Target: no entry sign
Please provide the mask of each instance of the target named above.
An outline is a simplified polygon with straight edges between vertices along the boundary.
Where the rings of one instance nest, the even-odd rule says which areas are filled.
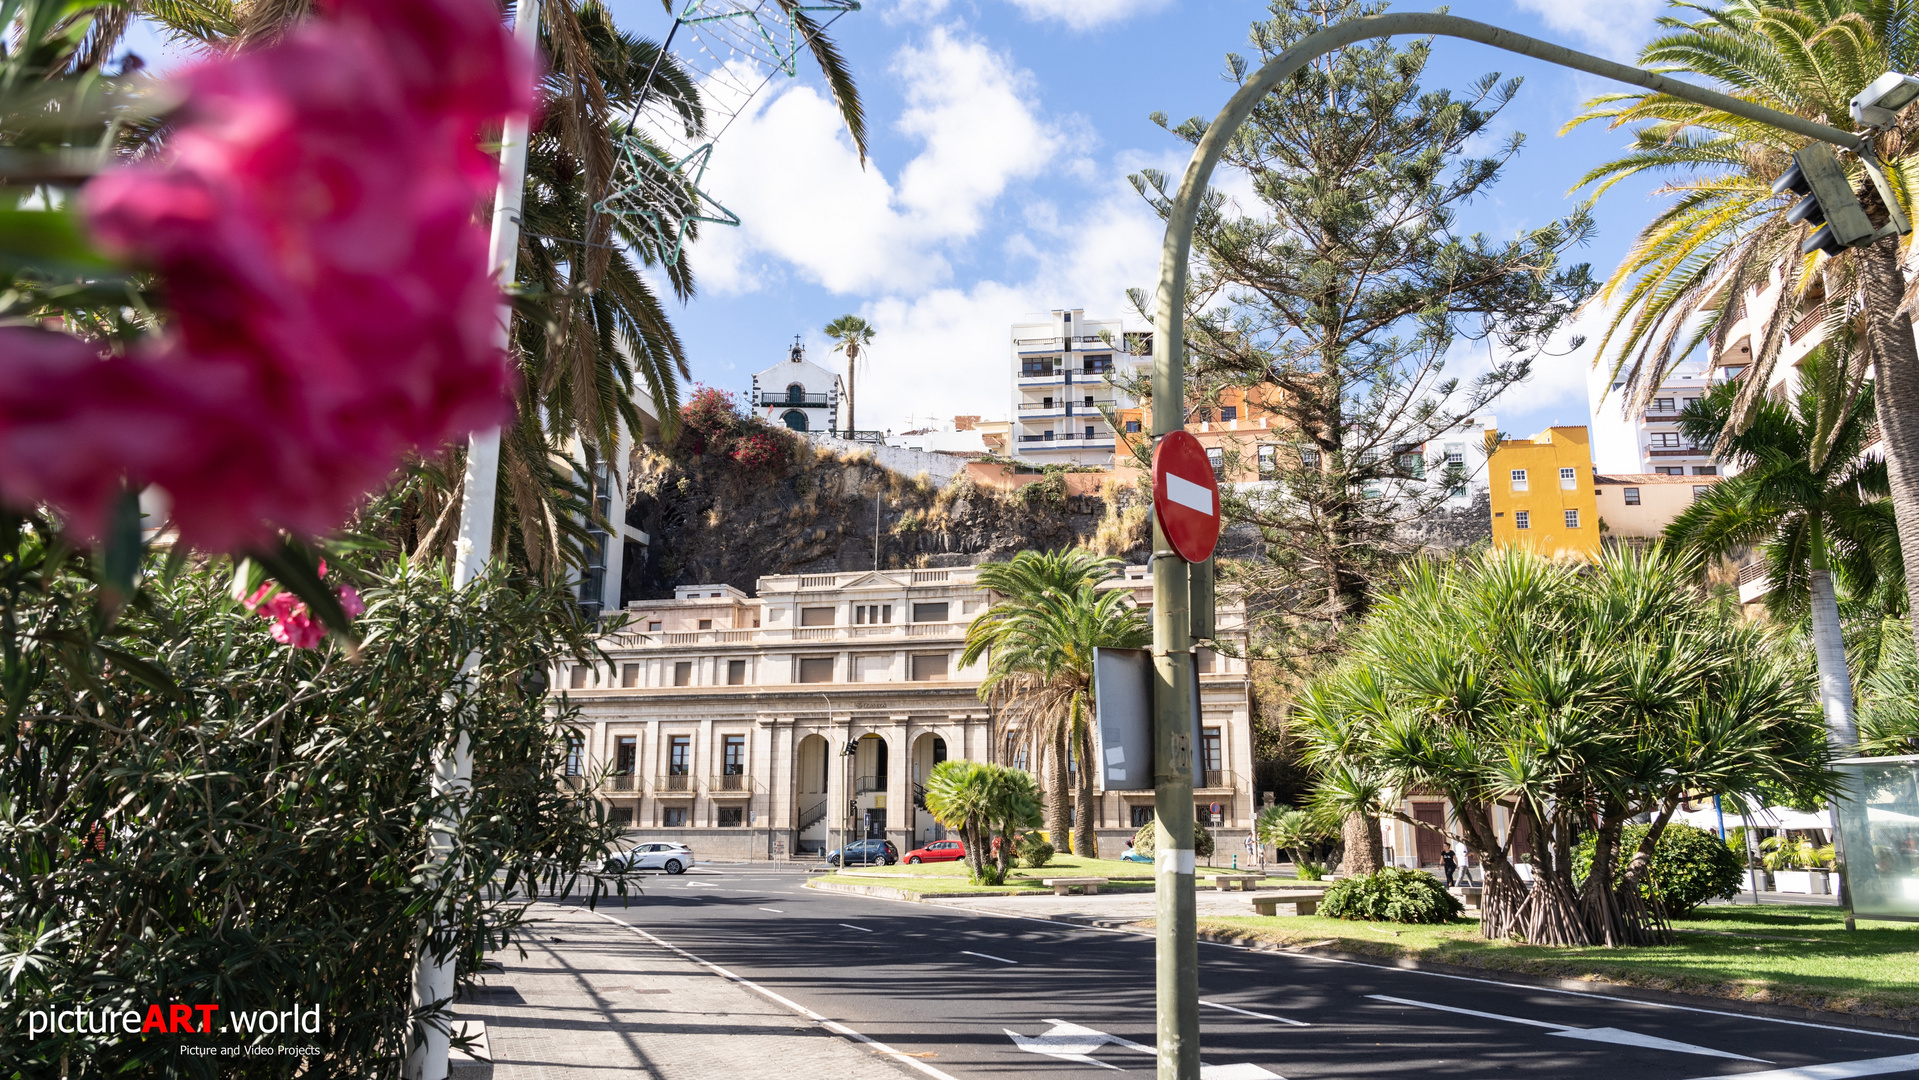
[[[1154,510],[1167,538],[1182,559],[1195,563],[1204,561],[1213,554],[1221,529],[1218,488],[1209,459],[1199,441],[1189,432],[1177,430],[1161,439],[1155,449],[1153,459]]]

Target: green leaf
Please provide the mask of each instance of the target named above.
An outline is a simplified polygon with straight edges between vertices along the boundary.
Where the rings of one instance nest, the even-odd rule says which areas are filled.
[[[351,652],[358,652],[350,620],[341,605],[337,593],[321,579],[318,553],[293,537],[284,537],[277,546],[252,552],[249,557],[263,566],[281,586],[297,596],[306,603],[311,613],[329,630],[339,635]]]
[[[0,209],[0,268],[12,275],[30,269],[54,280],[83,276],[94,276],[117,269],[116,265],[97,250],[86,237],[72,214],[68,210],[38,211]]]

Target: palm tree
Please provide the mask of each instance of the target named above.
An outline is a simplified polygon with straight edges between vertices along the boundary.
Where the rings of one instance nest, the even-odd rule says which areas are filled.
[[[847,359],[847,412],[846,429],[850,438],[854,430],[855,378],[858,359],[876,334],[876,330],[866,321],[857,315],[847,314],[836,319],[823,330],[826,336],[835,341],[833,351],[843,353]]]
[[[1832,258],[1801,257],[1798,244],[1809,228],[1785,220],[1792,198],[1773,195],[1770,185],[1787,167],[1800,139],[1764,125],[1652,92],[1598,97],[1567,127],[1594,120],[1637,127],[1631,152],[1581,178],[1601,193],[1621,180],[1649,171],[1677,175],[1663,190],[1676,199],[1646,227],[1598,297],[1618,310],[1600,347],[1603,360],[1610,345],[1615,378],[1626,375],[1628,405],[1644,405],[1671,367],[1736,315],[1748,290],[1780,275],[1778,311],[1764,314],[1766,327],[1729,418],[1742,427],[1765,391],[1791,322],[1788,304],[1824,292],[1831,328],[1862,322],[1866,347],[1848,359],[1855,391],[1869,363],[1876,372],[1876,405],[1888,453],[1888,481],[1902,549],[1908,559],[1919,558],[1919,352],[1905,314],[1902,239],[1890,235]],[[1716,8],[1684,3],[1702,16],[1694,22],[1662,18],[1667,33],[1645,46],[1642,65],[1706,76],[1744,100],[1850,130],[1848,100],[1884,71],[1911,71],[1919,61],[1919,8],[1883,0],[1797,0],[1791,4],[1731,0]],[[1919,130],[1919,116],[1909,111],[1893,129],[1874,139],[1895,180],[1910,175],[1906,154]],[[1883,221],[1886,208],[1854,159],[1850,166],[1870,216]],[[1907,579],[1908,601],[1919,601],[1919,579]]]
[[[1003,598],[970,625],[960,664],[970,665],[986,654],[989,668],[978,692],[982,699],[999,701],[1009,722],[1022,732],[1029,746],[1044,750],[1048,794],[1046,810],[1048,833],[1056,839],[1068,835],[1069,760],[1078,760],[1078,784],[1073,796],[1072,852],[1089,858],[1096,853],[1092,783],[1093,758],[1091,743],[1093,652],[1096,647],[1139,648],[1151,641],[1150,627],[1122,591],[1099,592],[1097,585],[1116,573],[1120,561],[1077,550],[1051,552],[1023,551],[1007,563],[982,565],[978,583]]]
[[[1258,841],[1288,852],[1302,880],[1311,880],[1321,869],[1306,858],[1312,846],[1326,837],[1326,830],[1315,815],[1300,809],[1282,806],[1271,806],[1262,810],[1255,821],[1254,832]]]
[[[1764,396],[1752,406],[1742,431],[1729,421],[1741,389],[1735,384],[1720,385],[1681,415],[1681,429],[1735,467],[1737,473],[1711,487],[1667,527],[1667,542],[1704,556],[1718,556],[1759,544],[1772,585],[1766,604],[1776,615],[1796,617],[1809,611],[1823,707],[1829,736],[1840,750],[1857,744],[1852,688],[1847,666],[1834,573],[1854,596],[1875,592],[1884,577],[1903,582],[1903,570],[1889,501],[1886,462],[1864,454],[1875,418],[1870,385],[1852,409],[1845,408],[1846,372],[1828,356],[1840,341],[1816,348],[1801,365],[1801,389],[1791,405]]]
[[[934,767],[926,781],[926,802],[929,812],[945,826],[960,830],[966,847],[966,858],[974,883],[1001,885],[1010,868],[1016,834],[1041,822],[1038,788],[1029,772],[1007,767],[960,760],[949,760]],[[987,859],[994,838],[999,839],[994,865],[988,866]]]

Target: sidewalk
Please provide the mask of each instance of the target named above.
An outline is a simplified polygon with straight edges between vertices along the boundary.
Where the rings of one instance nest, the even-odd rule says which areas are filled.
[[[525,945],[525,959],[515,947],[490,957],[506,969],[487,973],[483,992],[454,1006],[457,1018],[484,1021],[494,1065],[492,1080],[583,1080],[632,1075],[667,1080],[723,1080],[761,1074],[804,1080],[894,1080],[917,1075],[867,1047],[835,1035],[781,1005],[583,909],[541,903],[534,914],[548,920]]]

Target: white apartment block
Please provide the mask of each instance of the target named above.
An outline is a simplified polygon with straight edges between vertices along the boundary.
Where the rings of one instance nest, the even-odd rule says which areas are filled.
[[[1111,465],[1116,444],[1115,432],[1106,417],[1137,405],[1135,398],[1117,390],[1111,379],[1150,371],[1151,356],[1128,354],[1128,334],[1120,320],[1088,320],[1081,309],[1052,311],[1047,318],[1013,324],[1011,332],[1013,375],[1010,452],[1014,458],[1037,465]],[[1133,334],[1131,352],[1149,353],[1149,334]]]
[[[774,576],[758,580],[756,597],[722,584],[681,587],[673,600],[629,602],[627,630],[601,638],[607,664],[565,666],[555,682],[579,708],[583,736],[565,766],[569,777],[595,778],[610,815],[647,839],[683,841],[708,858],[769,859],[822,853],[849,835],[891,838],[902,852],[946,834],[924,806],[923,783],[934,764],[952,758],[1026,765],[1018,738],[977,694],[984,665],[958,666],[966,628],[993,600],[977,583],[977,567]],[[1244,660],[1203,649],[1199,658],[1203,739],[1196,807],[1220,829],[1223,853],[1238,849],[1253,814],[1250,684]],[[1097,790],[1101,849],[1117,853],[1135,828],[1151,818],[1154,792]],[[1151,576],[1136,566],[1108,584],[1150,605]],[[1242,613],[1227,609],[1218,616],[1223,638],[1244,635]]]
[[[804,344],[797,338],[789,350],[787,359],[753,374],[749,402],[751,411],[770,424],[802,432],[839,430],[838,407],[845,394],[840,374],[806,360]]]
[[[1671,476],[1716,476],[1721,470],[1709,451],[1684,435],[1678,422],[1680,413],[1726,376],[1705,365],[1689,364],[1676,369],[1659,388],[1645,409],[1630,412],[1623,407],[1624,380],[1609,380],[1607,371],[1595,367],[1589,374],[1592,451],[1597,472],[1612,474],[1647,474]]]

